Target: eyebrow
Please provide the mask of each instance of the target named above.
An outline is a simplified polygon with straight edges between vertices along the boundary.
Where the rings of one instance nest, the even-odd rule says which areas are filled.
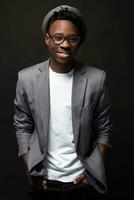
[[[69,34],[65,35],[61,33],[56,33],[52,34],[55,35],[68,36],[78,36],[80,34]]]

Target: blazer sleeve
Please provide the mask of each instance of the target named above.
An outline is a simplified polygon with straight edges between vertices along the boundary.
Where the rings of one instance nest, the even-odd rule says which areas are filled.
[[[89,176],[89,180],[92,185],[101,193],[104,193],[108,191],[107,186],[105,172],[105,166],[104,159],[101,153],[97,144],[98,143],[106,144],[107,145],[111,147],[110,141],[110,137],[112,125],[111,120],[111,105],[108,90],[108,84],[106,76],[106,72],[103,72],[103,73],[100,86],[100,91],[98,101],[96,105],[94,116],[94,127],[96,138],[97,138],[95,143],[94,148],[92,152],[89,157],[87,157],[85,161],[87,172],[87,173]]]
[[[106,72],[103,72],[102,78],[101,81],[100,89],[100,93],[97,104],[95,111],[94,118],[94,129],[97,136],[97,143],[100,143],[105,144],[109,146],[111,146],[110,143],[110,138],[112,125],[111,114],[111,104],[109,95],[108,86],[108,82],[106,74]]]
[[[16,96],[14,100],[14,108],[15,112],[14,117],[14,122],[13,124],[16,131],[16,135],[18,144],[18,156],[19,156],[27,152],[28,150],[29,141],[31,137],[33,130],[33,120],[28,103],[26,93],[25,93],[21,78],[21,72],[18,73],[18,78],[16,88]]]

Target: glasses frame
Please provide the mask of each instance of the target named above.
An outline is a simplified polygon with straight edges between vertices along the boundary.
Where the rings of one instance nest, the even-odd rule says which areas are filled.
[[[56,34],[58,35],[55,34],[55,35],[48,34],[48,35],[52,40],[55,45],[61,45],[65,40],[70,44],[78,44],[76,43],[80,41],[80,36],[78,35],[72,35],[68,36],[60,35]],[[63,40],[61,41],[57,41],[55,40],[56,36],[59,36],[63,38]],[[69,39],[73,36],[74,36],[78,39],[75,41],[71,41],[71,39]]]

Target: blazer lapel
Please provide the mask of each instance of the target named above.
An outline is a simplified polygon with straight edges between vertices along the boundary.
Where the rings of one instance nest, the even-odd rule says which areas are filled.
[[[46,150],[47,138],[49,126],[49,122],[50,108],[50,102],[49,85],[49,60],[48,60],[39,68],[40,72],[40,74],[37,85],[38,100],[39,104],[38,106],[40,115],[40,118],[37,120],[40,120],[40,130],[43,130],[41,131],[40,132],[40,137],[41,146],[44,152]]]
[[[80,123],[81,114],[83,106],[85,94],[87,83],[87,78],[85,76],[85,71],[79,63],[76,63],[76,67],[74,73],[73,81],[72,96],[72,122],[73,126],[74,142],[77,149],[78,137],[79,137]]]

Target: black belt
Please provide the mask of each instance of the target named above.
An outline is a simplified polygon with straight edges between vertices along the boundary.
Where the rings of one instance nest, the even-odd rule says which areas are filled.
[[[61,187],[74,185],[74,182],[64,182],[53,180],[47,180],[47,186],[50,187],[60,188]]]

